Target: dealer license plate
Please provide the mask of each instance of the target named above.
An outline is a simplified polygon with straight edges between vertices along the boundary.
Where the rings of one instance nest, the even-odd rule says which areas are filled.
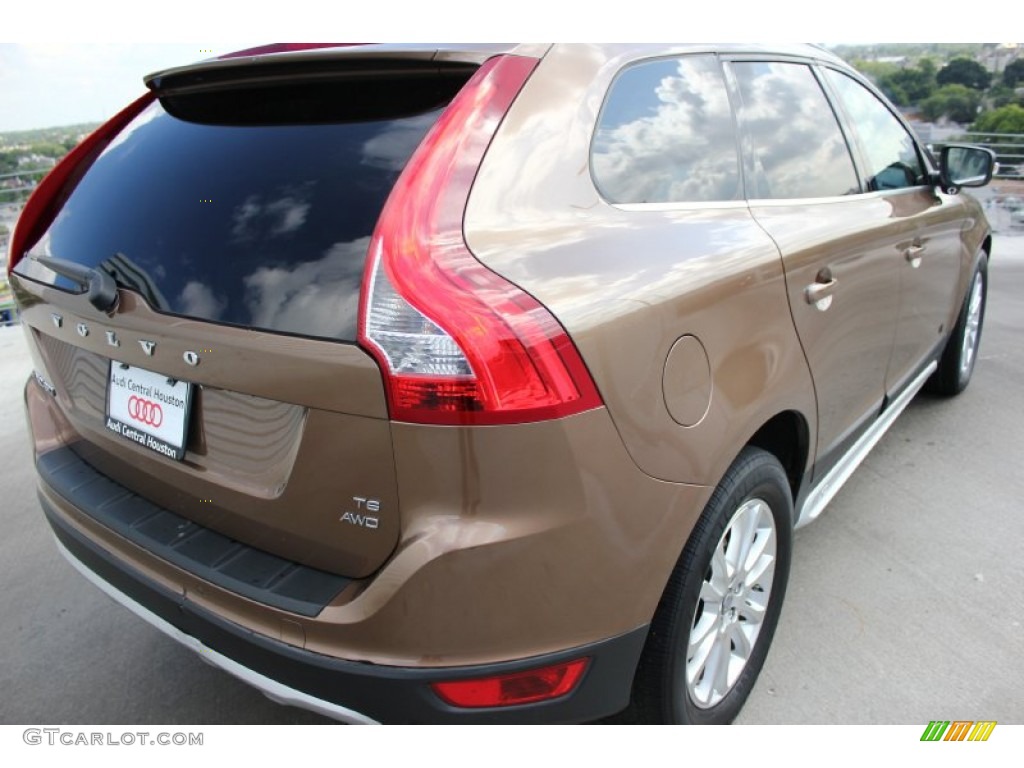
[[[171,379],[165,375],[111,361],[107,395],[106,427],[124,438],[175,460],[180,460],[184,457],[193,387],[190,383]]]

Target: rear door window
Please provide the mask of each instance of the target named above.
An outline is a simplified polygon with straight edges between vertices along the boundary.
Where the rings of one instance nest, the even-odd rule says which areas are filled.
[[[788,199],[842,196],[859,192],[860,185],[849,149],[836,117],[820,85],[809,67],[803,64],[783,62],[740,61],[730,63],[729,67],[737,82],[740,99],[738,114],[749,145],[748,158],[751,172],[748,181],[748,197],[752,199]]]

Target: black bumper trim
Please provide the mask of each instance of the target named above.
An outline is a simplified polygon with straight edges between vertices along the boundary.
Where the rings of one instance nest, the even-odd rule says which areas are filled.
[[[266,605],[309,617],[317,616],[352,580],[296,563],[239,542],[160,507],[111,480],[91,466],[70,448],[63,447],[41,455],[37,460],[38,472],[47,486],[89,517],[164,560],[206,581]]]
[[[67,524],[41,495],[44,512],[59,541],[74,558],[114,590],[213,651],[262,676],[316,699],[366,716],[382,723],[556,723],[592,721],[618,712],[628,704],[635,669],[647,637],[647,626],[606,640],[558,652],[510,662],[445,668],[390,667],[343,660],[313,653],[252,632],[227,621],[158,584],[117,560],[100,546]],[[499,675],[548,665],[586,656],[591,659],[582,681],[572,693],[556,700],[505,708],[461,709],[448,705],[433,693],[429,682]]]

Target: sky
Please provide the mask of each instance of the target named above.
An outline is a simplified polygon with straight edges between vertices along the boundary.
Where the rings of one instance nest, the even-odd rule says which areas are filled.
[[[10,3],[0,14],[0,132],[105,120],[144,92],[143,77],[153,71],[260,44],[300,40],[360,40],[424,41],[429,38],[469,41],[502,39],[649,40],[671,37],[744,41],[773,37],[786,41],[878,42],[966,41],[992,37],[991,20],[948,0],[931,0],[925,21],[915,3],[896,4],[890,0],[857,0],[855,15],[822,0],[728,0],[724,3],[674,3],[663,0],[626,0],[622,3],[555,4],[548,0],[521,0],[500,4],[468,0],[393,0],[372,4],[328,4],[305,0],[270,3],[253,0],[245,4],[215,4],[210,0],[176,0],[172,12],[130,0],[93,0],[89,3],[50,0],[45,3]]]
[[[142,78],[153,71],[211,57],[201,49],[212,47],[207,43],[151,44],[133,43],[0,43],[0,131],[20,130],[105,120],[146,91]],[[217,48],[218,52],[226,52],[229,48]]]

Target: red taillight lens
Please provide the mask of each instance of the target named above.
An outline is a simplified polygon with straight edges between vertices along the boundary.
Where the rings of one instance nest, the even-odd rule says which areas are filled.
[[[516,423],[566,416],[601,406],[600,396],[575,346],[555,318],[536,299],[481,264],[466,247],[462,232],[462,217],[475,175],[501,120],[538,62],[514,55],[488,59],[453,100],[411,158],[390,195],[371,241],[361,300],[360,339],[384,370],[393,420],[445,424],[483,424]]]
[[[28,200],[19,218],[9,245],[7,270],[10,274],[16,264],[39,239],[88,168],[100,153],[121,130],[156,98],[150,91],[139,98],[85,138],[64,157],[41,181]]]
[[[467,708],[503,707],[555,699],[568,694],[573,691],[580,681],[588,665],[586,658],[538,669],[505,675],[484,678],[433,683],[432,688],[445,702],[453,706]]]

